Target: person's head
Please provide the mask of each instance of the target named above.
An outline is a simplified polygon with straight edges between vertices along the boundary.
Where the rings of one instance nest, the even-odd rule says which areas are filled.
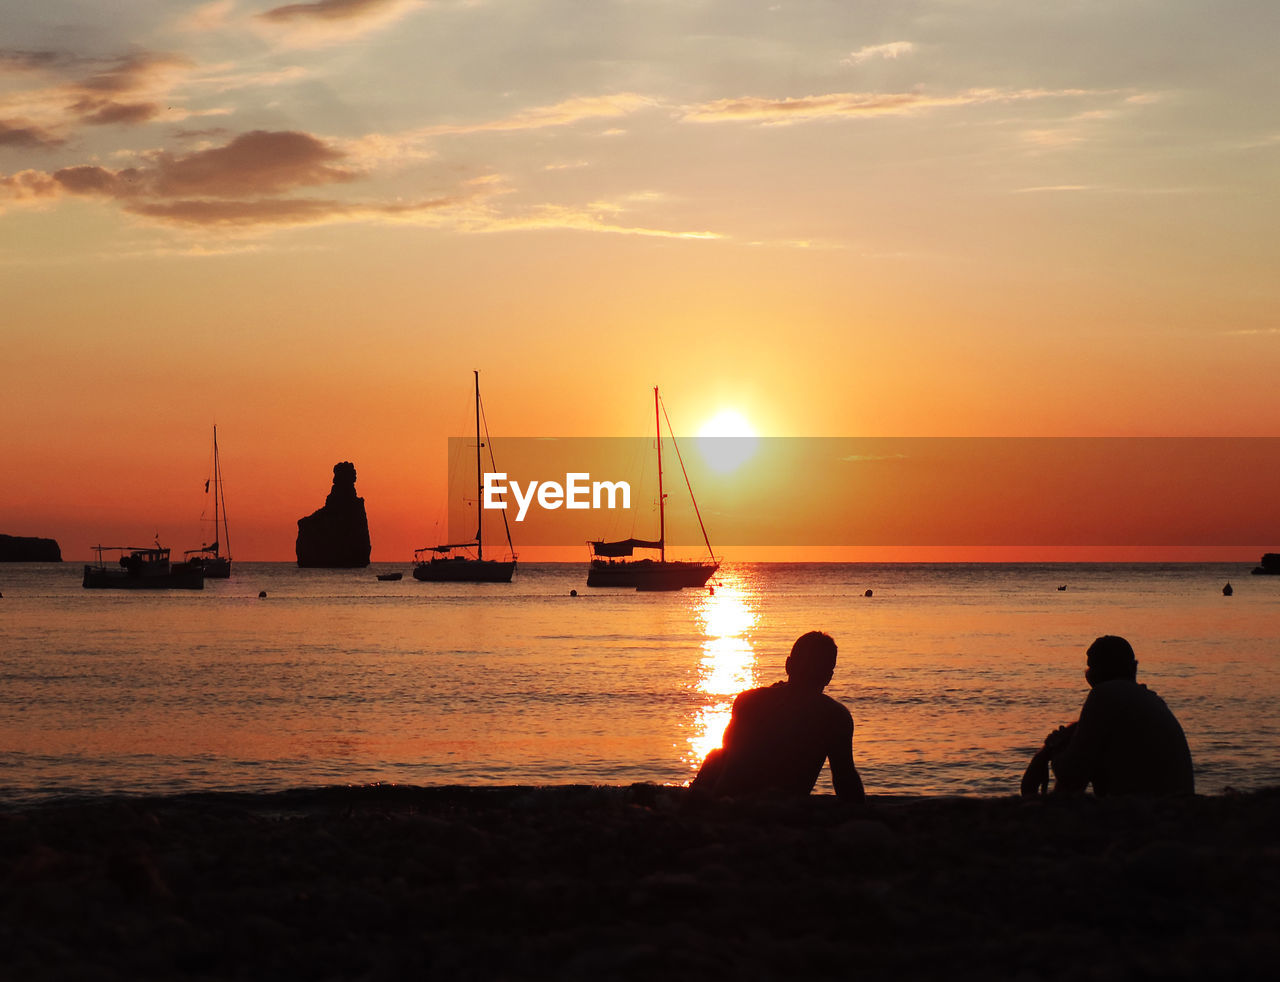
[[[837,657],[837,647],[833,639],[824,632],[812,631],[803,635],[796,640],[786,661],[785,668],[790,682],[822,689],[831,681]]]
[[[1137,661],[1132,648],[1128,641],[1122,637],[1109,635],[1097,638],[1087,650],[1087,662],[1086,679],[1091,686],[1104,682],[1119,679],[1136,680]]]

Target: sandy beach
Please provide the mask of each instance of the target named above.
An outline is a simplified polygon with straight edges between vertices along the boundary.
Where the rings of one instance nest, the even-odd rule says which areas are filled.
[[[368,787],[309,790],[262,796],[212,794],[67,802],[0,812],[0,961],[13,979],[664,978],[1116,978],[1269,977],[1280,955],[1274,915],[1280,907],[1280,790],[1163,801],[876,798],[856,809],[822,795],[798,802],[706,802],[674,787],[465,788]]]

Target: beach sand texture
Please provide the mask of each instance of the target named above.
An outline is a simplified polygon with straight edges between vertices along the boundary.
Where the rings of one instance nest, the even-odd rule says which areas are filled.
[[[631,787],[488,788],[375,786],[250,795],[203,794],[54,803],[0,813],[0,961],[11,979],[402,979],[1137,978],[1269,978],[1280,957],[1275,915],[1280,908],[1280,789],[1178,800],[884,798],[857,809],[826,795],[799,801],[724,802],[696,800],[684,789],[639,784]]]

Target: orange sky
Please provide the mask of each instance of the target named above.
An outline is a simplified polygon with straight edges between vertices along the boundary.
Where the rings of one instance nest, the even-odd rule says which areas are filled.
[[[406,561],[444,515],[446,437],[469,432],[471,369],[480,368],[491,430],[513,436],[646,436],[652,385],[660,385],[678,431],[689,434],[724,407],[738,410],[764,436],[1271,436],[1280,433],[1276,163],[1280,146],[1267,5],[1077,5],[1059,11],[984,0],[911,4],[599,3],[585,19],[578,3],[334,0],[288,5],[238,0],[101,9],[54,0],[7,14],[0,59],[0,293],[4,297],[0,532],[58,537],[67,558],[85,558],[96,541],[199,545],[212,424],[219,426],[236,559],[291,560],[297,519],[322,504],[335,461],[353,460],[369,510],[375,560]]]

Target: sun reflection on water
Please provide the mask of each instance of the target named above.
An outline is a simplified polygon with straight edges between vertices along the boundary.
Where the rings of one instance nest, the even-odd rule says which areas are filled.
[[[704,638],[696,683],[697,691],[705,696],[704,704],[695,715],[684,759],[694,771],[708,752],[720,745],[724,729],[729,720],[734,696],[755,684],[755,656],[752,634],[758,620],[755,594],[741,577],[728,574],[701,601],[697,613]]]

